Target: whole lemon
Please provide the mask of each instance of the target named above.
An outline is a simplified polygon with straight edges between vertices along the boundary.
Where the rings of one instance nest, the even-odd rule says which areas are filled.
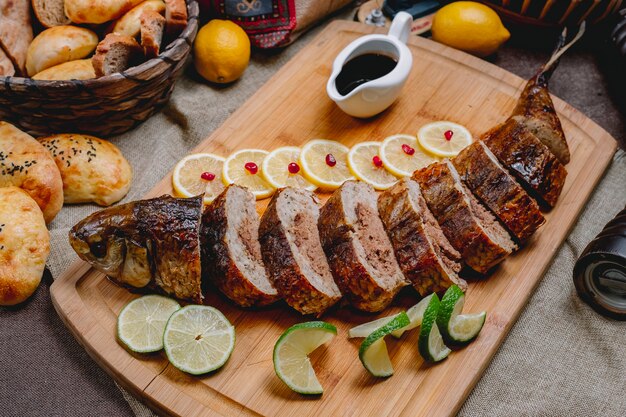
[[[243,29],[231,21],[214,19],[208,23],[199,30],[194,45],[194,62],[197,72],[207,80],[217,83],[230,83],[241,77],[248,65],[250,57],[250,40]]]
[[[503,25],[501,20],[494,10],[480,3],[468,1],[459,1],[446,5],[435,14],[432,24],[432,38],[436,41],[481,57],[487,56],[493,53],[505,42],[510,38],[510,33]]]

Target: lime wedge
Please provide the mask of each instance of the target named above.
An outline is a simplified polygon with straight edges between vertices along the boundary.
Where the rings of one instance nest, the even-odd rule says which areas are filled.
[[[220,311],[210,306],[189,305],[173,313],[166,325],[163,336],[165,352],[172,365],[182,371],[195,375],[203,374],[217,369],[224,365],[230,356],[234,348],[235,338],[235,329]]]
[[[350,329],[348,334],[348,338],[367,337],[376,330],[382,327],[398,316],[393,314],[392,316],[388,316],[375,320],[356,326]]]
[[[127,304],[119,314],[117,324],[117,335],[119,340],[132,351],[141,353],[154,352],[163,349],[163,334],[167,321],[173,313],[181,308],[179,304],[172,299],[157,295],[148,295],[136,299]]]
[[[418,348],[421,355],[425,360],[432,362],[437,362],[446,358],[451,351],[444,343],[436,322],[440,306],[440,301],[437,295],[433,294],[424,312],[418,342]]]
[[[393,375],[394,371],[388,353],[384,337],[394,331],[409,325],[410,321],[409,318],[405,312],[402,312],[393,317],[391,321],[379,328],[369,335],[362,343],[359,350],[359,357],[365,368],[373,375],[377,377],[387,377]]]
[[[278,340],[275,345],[273,353],[274,368],[277,376],[294,391],[303,394],[321,394],[323,389],[316,376],[308,355],[320,346],[329,341],[338,333],[336,327],[328,323],[320,321],[313,321],[294,325],[285,331]]]
[[[422,323],[424,312],[429,303],[431,298],[433,295],[432,293],[421,300],[415,305],[408,309],[406,313],[410,321],[409,325],[402,328],[391,333],[395,338],[400,338],[404,332],[419,327]]]
[[[446,343],[455,344],[466,344],[473,340],[480,332],[484,324],[486,317],[486,313],[482,312],[474,314],[461,315],[464,305],[465,295],[461,289],[457,286],[453,284],[446,292],[442,298],[441,304],[437,318],[437,323],[441,331],[442,336]]]

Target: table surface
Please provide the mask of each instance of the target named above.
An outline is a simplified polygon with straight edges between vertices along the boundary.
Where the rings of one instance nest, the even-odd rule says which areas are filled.
[[[56,416],[81,415],[134,416],[133,412],[113,382],[88,356],[62,324],[51,304],[49,290],[53,278],[47,271],[41,285],[33,297],[23,305],[16,308],[0,308],[0,416]],[[588,41],[567,54],[551,82],[551,91],[587,115],[614,136],[624,148],[626,137],[624,103],[618,101],[625,93],[623,79],[620,85],[616,75],[611,73],[614,62],[597,43]],[[549,55],[546,51],[534,51],[527,48],[511,45],[503,48],[491,61],[524,78],[528,78]],[[193,137],[187,144],[189,149],[209,133],[198,126],[188,126],[187,133]],[[263,67],[268,58],[256,53],[245,77],[254,78],[254,72]],[[189,69],[185,74],[187,87],[199,81]],[[185,109],[168,105],[168,118]],[[227,96],[236,85],[219,92]],[[174,99],[185,91],[179,87],[174,94]],[[152,184],[139,183],[142,188],[150,189]],[[263,83],[263,77],[256,77],[254,82]],[[187,149],[181,149],[179,157],[183,156]],[[293,55],[287,51],[281,53]]]

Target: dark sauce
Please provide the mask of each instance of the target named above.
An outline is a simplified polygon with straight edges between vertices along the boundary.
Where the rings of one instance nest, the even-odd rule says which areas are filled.
[[[384,76],[392,71],[397,64],[397,61],[388,55],[369,53],[355,57],[345,63],[341,71],[335,81],[338,93],[342,95],[346,95],[359,86],[370,81]]]

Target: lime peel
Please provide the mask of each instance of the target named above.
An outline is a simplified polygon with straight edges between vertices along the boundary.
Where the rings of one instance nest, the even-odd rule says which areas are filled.
[[[393,319],[383,326],[379,328],[369,335],[362,343],[359,350],[359,357],[364,367],[373,375],[377,377],[387,377],[393,375],[394,371],[388,353],[384,337],[392,332],[410,324],[409,318],[405,312],[402,312],[393,317]]]
[[[446,343],[459,345],[466,344],[475,339],[482,329],[486,318],[486,312],[482,312],[474,314],[461,315],[464,305],[465,295],[461,289],[457,286],[453,284],[446,292],[442,298],[439,312],[437,318],[437,322],[441,332],[442,336]]]

